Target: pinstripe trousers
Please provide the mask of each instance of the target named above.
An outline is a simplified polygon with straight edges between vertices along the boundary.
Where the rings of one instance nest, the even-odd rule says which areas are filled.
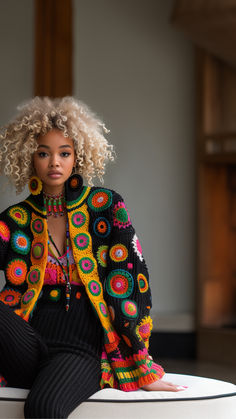
[[[101,368],[99,358],[85,352],[78,353],[62,352],[59,351],[51,353],[40,337],[28,323],[14,313],[4,304],[0,301],[0,372],[7,381],[9,387],[30,388],[24,409],[25,418],[67,418],[70,413],[81,403],[93,394],[100,389],[99,382],[100,382]]]

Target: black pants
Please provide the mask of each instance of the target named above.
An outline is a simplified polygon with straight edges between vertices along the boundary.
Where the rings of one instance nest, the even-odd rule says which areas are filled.
[[[30,388],[30,391],[26,401],[24,410],[26,418],[67,418],[70,413],[81,403],[101,388],[99,386],[101,371],[100,360],[87,353],[74,354],[69,352],[60,352],[50,353],[45,345],[29,324],[10,310],[7,306],[0,302],[0,372],[7,381],[9,387]]]

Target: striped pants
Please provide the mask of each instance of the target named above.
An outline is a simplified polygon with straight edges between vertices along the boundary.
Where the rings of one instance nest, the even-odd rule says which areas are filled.
[[[10,310],[7,306],[0,302],[0,371],[10,387],[31,388],[25,404],[24,411],[26,418],[67,418],[70,413],[81,403],[101,388],[99,386],[101,371],[100,360],[87,353],[82,352],[78,354],[67,352],[58,352],[50,354],[46,346],[30,325]]]

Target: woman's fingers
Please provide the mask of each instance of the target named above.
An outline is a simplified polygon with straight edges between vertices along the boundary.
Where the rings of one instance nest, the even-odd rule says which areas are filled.
[[[181,386],[173,384],[174,383],[164,381],[160,379],[160,380],[154,382],[150,384],[146,385],[142,387],[144,390],[151,391],[169,391],[176,392],[185,390],[188,387],[184,386]]]
[[[184,386],[176,385],[170,382],[163,381],[162,383],[167,383],[165,384],[169,387],[172,387],[174,390],[171,391],[181,391],[186,389],[187,387],[188,386]]]

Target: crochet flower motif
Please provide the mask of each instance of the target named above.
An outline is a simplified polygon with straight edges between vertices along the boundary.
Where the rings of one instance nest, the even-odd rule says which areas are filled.
[[[93,228],[95,233],[98,237],[106,237],[110,234],[111,228],[111,227],[108,221],[105,217],[100,217],[95,220]]]
[[[149,288],[148,281],[144,274],[140,273],[139,272],[137,279],[139,287],[139,289],[141,293],[145,293],[148,289]]]
[[[119,201],[114,207],[113,214],[113,218],[114,216],[113,222],[114,226],[116,226],[120,229],[129,227],[131,224],[131,222],[129,214],[125,205],[124,202]]]
[[[86,220],[86,215],[81,211],[76,211],[72,216],[71,221],[74,227],[81,227],[85,224]]]
[[[121,304],[121,309],[124,315],[127,317],[132,319],[137,317],[138,315],[138,308],[136,302],[131,300],[123,300]]]
[[[21,293],[9,288],[5,288],[0,294],[0,301],[2,301],[7,305],[11,306],[15,306],[19,303],[21,295]]]
[[[88,234],[84,233],[79,233],[81,234],[77,234],[74,239],[75,246],[76,246],[78,250],[84,250],[88,248],[90,240]]]
[[[32,246],[31,253],[34,259],[35,258],[37,260],[42,258],[44,251],[44,247],[43,243],[38,242],[34,242]]]
[[[30,241],[27,235],[24,233],[20,231],[15,231],[12,236],[11,240],[12,248],[17,252],[21,254],[26,255],[30,250]]]
[[[40,218],[36,218],[32,223],[32,228],[33,232],[35,232],[37,234],[41,234],[43,232],[44,226],[43,222]]]
[[[138,238],[136,234],[134,234],[132,241],[133,248],[135,252],[139,258],[141,262],[143,261],[142,250],[142,248]]]
[[[12,259],[14,260],[10,261],[7,267],[6,272],[7,277],[10,282],[15,285],[21,285],[25,280],[27,272],[27,266],[25,262],[23,260],[19,259]]]
[[[27,282],[33,285],[37,284],[40,280],[40,267],[36,267],[35,265],[32,267],[31,267],[29,272],[27,276]]]
[[[99,263],[102,267],[106,267],[107,265],[107,257],[108,249],[108,245],[101,245],[103,246],[99,246],[97,253],[97,258]]]
[[[91,209],[96,212],[105,210],[105,209],[109,208],[112,202],[112,195],[111,191],[100,188],[91,193],[88,199],[88,204]]]
[[[52,301],[57,302],[60,298],[61,294],[61,290],[59,289],[54,289],[50,292],[49,297],[49,299]]]
[[[94,280],[90,280],[92,281],[89,281],[88,286],[89,293],[93,295],[95,297],[99,297],[101,294],[101,286],[99,282]]]
[[[136,329],[136,333],[140,341],[142,341],[143,340],[147,349],[148,349],[149,338],[150,336],[153,325],[153,324],[152,320],[150,316],[145,316],[137,326]]]
[[[22,303],[25,305],[29,304],[33,299],[35,296],[35,291],[34,289],[30,289],[26,291],[22,298]]]
[[[112,271],[111,271],[108,276],[106,282],[106,290],[109,295],[113,297],[122,298],[126,298],[130,296],[133,290],[133,279],[132,275],[128,272],[122,269],[117,269]]]
[[[10,208],[8,212],[8,215],[21,227],[26,227],[28,224],[30,219],[29,212],[23,208],[19,206],[15,206],[11,208]]]
[[[42,188],[42,183],[40,179],[36,176],[32,176],[28,184],[29,189],[30,193],[34,195],[38,195],[41,192]]]
[[[2,221],[0,221],[0,237],[3,241],[8,242],[10,238],[10,231],[7,225],[8,224],[6,224]]]
[[[103,302],[99,302],[99,310],[101,314],[105,317],[108,317],[108,312],[107,307]]]
[[[126,260],[128,256],[128,251],[126,247],[122,244],[118,243],[119,244],[114,245],[110,250],[109,254],[111,259],[116,262],[120,262]]]
[[[89,274],[94,270],[95,264],[93,260],[91,258],[87,257],[84,257],[79,260],[79,266],[81,270],[84,274]]]

